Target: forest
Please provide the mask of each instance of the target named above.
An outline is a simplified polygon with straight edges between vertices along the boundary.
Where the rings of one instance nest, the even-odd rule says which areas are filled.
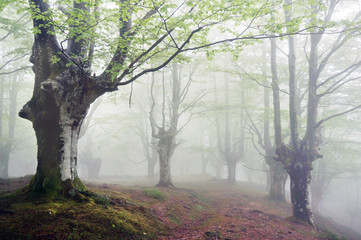
[[[0,239],[352,239],[361,239],[361,42],[361,2],[357,0],[23,0],[0,0]]]

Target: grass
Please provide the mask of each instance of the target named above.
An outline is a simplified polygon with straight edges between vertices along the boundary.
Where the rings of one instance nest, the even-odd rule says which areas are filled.
[[[146,194],[145,195],[149,197],[160,201],[164,201],[166,200],[166,196],[161,190],[154,188],[150,189],[145,189],[142,191]]]
[[[320,239],[329,240],[346,240],[345,238],[341,237],[338,235],[334,233],[327,229],[321,229],[322,232],[318,234],[318,235]]]

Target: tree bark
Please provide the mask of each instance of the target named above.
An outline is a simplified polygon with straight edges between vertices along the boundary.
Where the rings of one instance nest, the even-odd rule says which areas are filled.
[[[24,107],[29,109],[23,109],[20,113],[21,117],[29,118],[32,120],[38,144],[38,164],[36,174],[30,186],[33,192],[54,196],[60,193],[66,195],[75,195],[75,190],[80,191],[85,190],[79,179],[77,173],[77,150],[78,136],[81,124],[84,118],[89,105],[85,105],[81,110],[79,115],[74,112],[74,106],[80,102],[80,99],[74,99],[61,105],[57,102],[53,92],[49,92],[46,90],[40,91],[37,99],[33,99]]]
[[[174,136],[170,135],[170,134],[166,132],[162,133],[161,129],[159,134],[163,135],[159,137],[158,148],[159,159],[160,171],[160,177],[159,182],[156,186],[163,187],[173,187],[171,176],[170,161],[172,154],[173,156],[174,148]]]
[[[1,178],[5,179],[9,177],[8,172],[9,160],[10,150],[10,146],[11,145],[7,144],[0,147],[0,178]]]
[[[295,154],[295,158],[300,158],[300,161],[298,161],[293,164],[288,168],[288,172],[290,177],[291,183],[291,199],[293,210],[293,216],[297,219],[301,220],[308,223],[315,228],[314,222],[313,215],[310,204],[309,197],[309,186],[311,179],[311,173],[312,167],[305,160],[305,155],[300,153]]]
[[[148,167],[147,171],[148,175],[148,178],[153,179],[155,178],[155,166],[158,160],[158,154],[157,156],[156,146],[153,146],[153,143],[150,148],[151,154],[150,152],[150,156],[148,160]]]
[[[270,172],[270,186],[269,193],[267,197],[269,200],[276,201],[285,201],[285,186],[287,178],[288,177],[287,172],[284,168],[283,164],[280,162],[276,161],[272,158],[267,158],[266,161],[269,166]]]
[[[79,136],[79,131],[88,109],[90,105],[102,91],[98,88],[89,86],[91,82],[88,76],[75,66],[64,69],[55,68],[43,63],[46,61],[35,52],[40,51],[47,51],[41,42],[34,45],[33,56],[38,56],[32,58],[35,68],[35,83],[34,94],[32,98],[23,108],[18,115],[31,121],[36,134],[38,149],[38,163],[36,175],[30,185],[32,192],[49,196],[54,196],[59,195],[74,197],[79,197],[79,192],[86,190],[78,177],[77,170],[77,147]]]
[[[61,196],[84,199],[82,193],[85,189],[77,174],[77,147],[80,128],[91,103],[97,98],[106,92],[115,91],[116,87],[107,76],[100,77],[90,76],[90,66],[83,63],[84,53],[87,46],[85,41],[79,41],[75,44],[70,44],[65,52],[60,45],[56,37],[54,28],[51,22],[51,13],[49,4],[45,1],[39,0],[30,0],[32,13],[36,16],[40,15],[48,17],[33,17],[34,26],[38,31],[34,36],[34,42],[30,62],[34,64],[33,68],[35,79],[33,95],[30,101],[26,103],[18,115],[32,122],[36,135],[38,148],[37,153],[38,164],[36,173],[29,187],[30,193],[54,197]],[[74,8],[86,11],[85,3],[74,4]],[[58,59],[54,63],[54,56]]]
[[[267,197],[269,200],[276,201],[285,201],[285,185],[287,178],[287,173],[283,166],[281,162],[275,160],[273,157],[275,155],[275,151],[271,144],[270,131],[270,92],[268,88],[264,88],[264,108],[265,106],[264,115],[264,138],[265,160],[266,163],[269,167],[269,193]],[[274,123],[275,127],[276,137],[275,141],[277,146],[280,146],[282,140],[281,135],[280,107],[277,66],[276,63],[276,40],[272,38],[271,43],[271,51],[272,83],[273,92],[274,100]],[[266,76],[266,64],[264,64],[263,69],[263,74],[265,77],[264,84],[267,85],[268,84]],[[263,58],[266,59],[265,51],[263,51]]]
[[[227,181],[228,183],[233,184],[236,182],[236,166],[237,166],[236,162],[228,162],[227,165],[228,174]]]

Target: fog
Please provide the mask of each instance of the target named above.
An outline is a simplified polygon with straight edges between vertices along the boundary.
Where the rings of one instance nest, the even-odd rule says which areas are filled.
[[[225,156],[227,151],[235,158],[235,181],[248,183],[267,195],[270,187],[270,170],[265,160],[266,154],[263,148],[265,120],[268,119],[271,142],[274,146],[275,131],[273,124],[271,46],[269,39],[245,44],[237,55],[231,43],[229,52],[218,52],[209,58],[205,52],[186,53],[183,59],[160,70],[143,76],[131,84],[119,87],[118,91],[105,94],[93,103],[83,124],[84,132],[78,143],[78,174],[86,183],[94,181],[130,185],[155,185],[159,182],[160,168],[157,155],[154,167],[149,169],[150,157],[160,149],[153,129],[170,128],[176,111],[178,115],[173,153],[170,159],[170,172],[173,185],[195,182],[216,180],[226,182],[230,174]],[[330,59],[324,67],[317,90],[320,96],[317,120],[325,120],[320,128],[321,141],[318,147],[323,157],[312,162],[311,200],[313,211],[361,233],[361,130],[361,113],[360,109],[361,95],[361,64],[360,33],[350,36],[351,40],[339,46],[343,35],[335,29],[334,33],[325,33],[319,46],[319,63],[326,57]],[[9,178],[35,174],[37,163],[37,145],[34,131],[30,122],[17,117],[14,142],[10,156],[8,171]],[[300,138],[305,135],[307,126],[308,84],[310,57],[310,34],[295,35],[296,51],[297,108]],[[277,38],[277,62],[279,82],[282,130],[282,138],[285,143],[290,143],[289,95],[288,54],[289,49],[287,38]],[[34,76],[30,71],[18,74],[23,81],[17,99],[17,113],[31,97]],[[333,21],[350,20],[359,10],[359,3],[350,1],[338,7]],[[175,110],[174,79],[176,75],[180,83],[179,109]],[[290,203],[290,179],[286,183],[286,199]],[[269,90],[270,106],[265,106],[265,89]],[[328,56],[332,48],[339,48]],[[345,9],[347,3],[354,7]],[[153,170],[154,176],[148,174]]]

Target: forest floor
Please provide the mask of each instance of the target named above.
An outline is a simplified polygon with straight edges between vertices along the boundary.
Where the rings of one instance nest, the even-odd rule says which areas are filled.
[[[98,201],[87,203],[76,203],[56,201],[52,202],[35,202],[27,203],[14,201],[10,202],[0,201],[0,239],[208,239],[251,239],[255,240],[272,239],[348,239],[352,240],[361,239],[361,235],[351,230],[322,217],[316,217],[317,232],[307,225],[298,222],[289,217],[291,213],[289,204],[267,201],[264,197],[264,193],[253,189],[248,184],[240,183],[229,185],[220,180],[212,180],[202,181],[197,184],[181,183],[175,188],[168,189],[153,187],[148,183],[131,186],[119,185],[115,179],[101,182],[86,182],[87,188],[107,198],[100,197]],[[29,177],[0,181],[0,191],[7,194],[28,183]]]

